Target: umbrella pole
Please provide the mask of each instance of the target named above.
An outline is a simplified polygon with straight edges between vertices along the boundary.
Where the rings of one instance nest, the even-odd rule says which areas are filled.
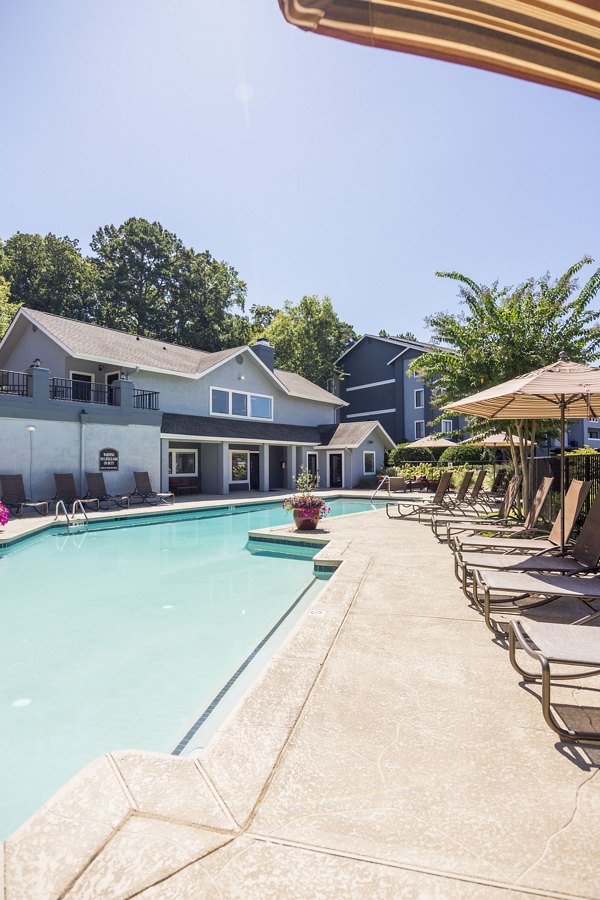
[[[561,499],[560,522],[561,554],[563,556],[565,549],[565,397],[561,394],[560,411],[560,487]]]

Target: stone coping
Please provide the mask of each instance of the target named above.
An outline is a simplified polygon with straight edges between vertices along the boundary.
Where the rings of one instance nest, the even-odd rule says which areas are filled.
[[[327,544],[321,552],[341,562],[337,571],[206,748],[194,760],[132,750],[109,753],[89,765],[4,843],[4,900],[66,898],[324,897],[591,898],[600,896],[595,834],[600,810],[599,754],[557,741],[542,719],[537,685],[521,686],[501,647],[492,641],[478,614],[467,605],[453,576],[449,552],[434,540],[427,526],[390,520],[380,510],[327,520]],[[600,679],[593,678],[582,692],[566,682],[561,702],[585,717],[599,707]],[[573,618],[573,608],[559,603],[556,617]],[[289,537],[284,526],[271,530],[274,537]]]

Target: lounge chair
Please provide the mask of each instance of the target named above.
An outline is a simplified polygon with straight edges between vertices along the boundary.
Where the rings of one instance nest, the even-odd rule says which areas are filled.
[[[95,504],[96,509],[99,509],[99,499],[95,497],[87,497],[84,499],[76,489],[73,473],[54,473],[54,478],[56,490],[56,494],[53,500],[57,505],[62,502],[68,510],[78,500],[86,506]]]
[[[457,534],[452,537],[450,545],[455,551],[479,549],[483,552],[494,551],[509,552],[513,550],[528,552],[537,552],[560,547],[561,525],[561,516],[559,511],[549,532],[530,525],[533,517],[532,506],[531,515],[523,525],[515,527],[505,526],[494,527],[495,536],[488,536],[476,533]],[[591,481],[572,480],[565,496],[565,541],[569,540],[591,486]]]
[[[551,681],[570,681],[595,675],[600,673],[600,628],[542,622],[530,620],[511,621],[509,631],[509,655],[513,667],[527,681],[542,679],[542,707],[544,718],[551,729],[563,740],[588,743],[596,745],[600,744],[600,731],[577,731],[566,728],[558,721],[551,705]],[[540,665],[539,673],[526,670],[518,663],[516,654],[519,647]],[[552,667],[565,665],[572,670],[567,674],[557,674]],[[578,715],[586,718],[586,712],[577,706]],[[572,672],[573,667],[586,669],[582,673]],[[600,711],[595,708],[594,713],[598,716]]]
[[[13,514],[18,516],[22,515],[25,509],[31,509],[35,512],[41,515],[48,515],[49,501],[32,501],[26,497],[22,474],[16,475],[4,475],[0,476],[0,480],[2,491],[2,502]]]
[[[85,472],[88,491],[85,497],[83,498],[84,502],[90,498],[97,498],[100,504],[106,504],[105,508],[109,508],[111,502],[120,508],[129,507],[129,495],[111,495],[107,493],[103,472],[95,473]]]
[[[129,495],[129,499],[139,499],[141,503],[148,503],[155,506],[159,501],[166,502],[170,499],[171,503],[174,504],[174,493],[169,491],[167,492],[155,492],[152,488],[149,472],[134,472],[135,488],[133,492]]]
[[[445,472],[441,477],[435,493],[430,500],[424,500],[420,503],[386,503],[386,512],[389,518],[398,519],[402,519],[417,515],[420,522],[421,514],[431,514],[433,510],[439,508],[444,501],[444,497],[450,486],[451,476],[451,472]],[[389,508],[396,505],[399,513],[397,516],[390,515]]]
[[[432,530],[439,541],[450,541],[453,532],[472,531],[477,529],[491,531],[496,526],[502,524],[522,524],[519,518],[512,512],[521,482],[521,476],[515,475],[510,481],[501,504],[494,514],[479,515],[476,519],[473,515],[459,516],[453,516],[442,513],[432,515],[431,523]]]

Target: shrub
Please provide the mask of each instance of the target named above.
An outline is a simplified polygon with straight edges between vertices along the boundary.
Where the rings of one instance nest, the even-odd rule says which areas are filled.
[[[575,456],[596,455],[599,451],[589,446],[585,446],[583,447],[568,451],[566,451],[566,455],[571,456]]]
[[[411,448],[404,444],[399,444],[388,454],[388,465],[393,466],[397,466],[406,463],[418,462],[433,463],[435,459],[431,449],[425,447],[415,448]]]
[[[466,444],[462,444],[446,448],[442,454],[439,461],[440,465],[446,465],[451,464],[455,465],[478,464],[487,463],[491,461],[491,454],[487,448]]]

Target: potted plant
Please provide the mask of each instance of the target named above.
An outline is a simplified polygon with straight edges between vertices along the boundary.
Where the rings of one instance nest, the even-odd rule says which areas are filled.
[[[302,466],[300,473],[296,479],[296,486],[299,492],[285,499],[282,505],[284,509],[293,511],[296,530],[315,530],[320,519],[325,517],[330,511],[324,499],[313,494],[319,484],[319,477]]]

